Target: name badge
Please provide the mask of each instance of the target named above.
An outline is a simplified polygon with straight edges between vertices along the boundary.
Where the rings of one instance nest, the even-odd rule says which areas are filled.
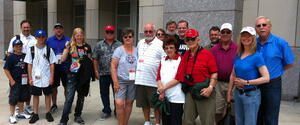
[[[129,80],[135,80],[135,73],[136,73],[135,69],[130,69],[129,72]]]
[[[27,85],[28,81],[28,74],[22,74],[22,83],[20,84],[24,85]]]
[[[139,63],[144,63],[144,60],[143,59],[139,59]]]

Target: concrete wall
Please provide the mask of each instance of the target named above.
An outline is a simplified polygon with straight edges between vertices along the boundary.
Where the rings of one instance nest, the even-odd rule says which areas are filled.
[[[242,15],[243,1],[239,0],[226,0],[226,2],[223,1],[225,0],[197,0],[199,1],[191,0],[165,0],[164,11],[164,25],[167,21],[171,20],[178,21],[183,19],[188,21],[189,23],[189,28],[194,28],[196,29],[200,32],[202,40],[201,45],[205,45],[208,44],[208,32],[210,28],[210,27],[215,25],[220,26],[224,23],[230,23],[234,26],[233,27],[234,34],[238,33],[241,27],[242,22],[241,17],[242,19]],[[234,40],[236,39],[236,35],[234,35]]]
[[[24,1],[13,1],[13,8],[19,8],[17,9],[13,9],[13,19],[14,19],[13,23],[14,21],[13,26],[13,32],[16,36],[16,34],[20,34],[21,30],[20,32],[20,23],[21,21],[26,19],[26,2]]]
[[[3,58],[4,53],[7,49],[9,44],[10,39],[13,37],[13,3],[11,0],[0,0],[0,34],[0,57]]]
[[[164,28],[164,23],[163,25],[164,17],[166,16],[163,16],[164,10],[164,2],[166,5],[166,1],[169,1],[167,0],[139,0],[139,26],[138,30],[139,34],[139,39],[143,38],[143,27],[148,23],[153,23],[156,27],[156,29],[160,28]]]

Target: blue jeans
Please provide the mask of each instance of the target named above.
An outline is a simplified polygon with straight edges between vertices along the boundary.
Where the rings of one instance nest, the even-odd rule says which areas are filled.
[[[261,100],[261,93],[259,89],[258,89],[248,92],[241,94],[236,88],[234,92],[235,108],[235,113],[236,125],[254,125],[256,124],[258,112]]]
[[[78,92],[76,85],[78,84],[77,77],[75,74],[68,74],[67,77],[67,94],[62,115],[60,122],[63,123],[67,123],[68,119],[69,121],[69,116],[68,118],[71,109],[75,94],[76,90],[77,92],[77,101],[75,109],[75,113],[74,116],[76,117],[81,116],[84,102],[85,95],[81,92]]]
[[[110,107],[110,100],[109,95],[110,86],[111,84],[113,90],[113,82],[111,76],[112,75],[102,75],[104,76],[100,76],[99,85],[100,83],[100,94],[101,98],[104,108],[102,110],[103,113],[111,114],[112,111]]]
[[[260,125],[278,125],[279,113],[280,109],[281,93],[282,83],[281,79],[276,81],[260,85],[261,93],[261,105],[259,111],[258,120],[257,124]]]

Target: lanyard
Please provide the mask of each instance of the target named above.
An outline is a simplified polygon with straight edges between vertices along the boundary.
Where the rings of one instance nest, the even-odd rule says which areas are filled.
[[[191,74],[192,74],[194,67],[198,54],[203,48],[200,46],[198,46],[198,47],[195,54],[196,54],[193,61],[192,69]],[[187,60],[187,61],[186,68],[187,66],[189,61],[190,55],[189,53]],[[187,73],[187,67],[185,73],[186,75]]]

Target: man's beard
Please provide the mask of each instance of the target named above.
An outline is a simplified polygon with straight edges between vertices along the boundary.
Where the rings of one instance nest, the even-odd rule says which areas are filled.
[[[166,34],[171,35],[175,35],[177,33],[175,32],[171,32],[167,30],[166,33]]]
[[[148,40],[153,40],[155,36],[149,37],[150,36],[147,37],[146,35],[145,39]]]

